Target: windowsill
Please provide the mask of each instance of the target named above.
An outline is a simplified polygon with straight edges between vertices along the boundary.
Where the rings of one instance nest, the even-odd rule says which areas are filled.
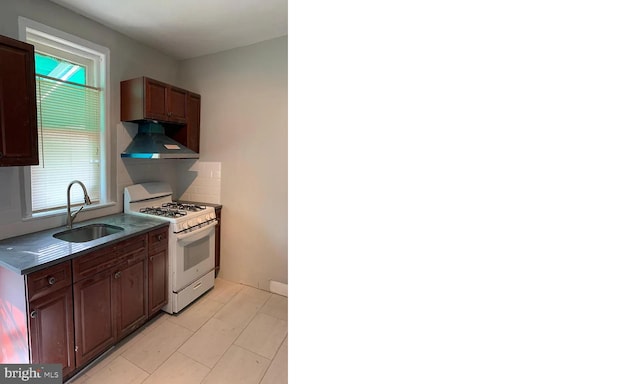
[[[39,213],[35,213],[30,217],[26,217],[22,219],[23,222],[26,221],[36,220],[46,218],[58,216],[67,216],[67,208],[62,209],[55,210]],[[83,207],[83,212],[115,206],[117,202],[105,202],[107,203],[94,204],[88,205]],[[72,211],[78,210],[76,207],[72,207]]]

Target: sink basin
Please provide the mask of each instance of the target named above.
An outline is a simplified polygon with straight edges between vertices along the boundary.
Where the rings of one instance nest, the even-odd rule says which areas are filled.
[[[54,238],[69,242],[80,243],[95,240],[99,238],[120,232],[124,230],[123,228],[117,226],[106,224],[92,224],[60,232],[53,235]]]

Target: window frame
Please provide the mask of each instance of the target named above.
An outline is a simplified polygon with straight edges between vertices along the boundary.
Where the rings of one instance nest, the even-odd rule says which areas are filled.
[[[95,60],[99,62],[95,71],[91,74],[87,70],[87,76],[95,76],[95,86],[102,88],[101,97],[101,109],[100,150],[101,156],[100,161],[101,165],[100,174],[100,202],[86,206],[85,210],[97,209],[115,205],[114,197],[111,192],[111,167],[112,157],[109,138],[110,126],[110,50],[105,47],[68,33],[20,16],[18,19],[20,40],[35,45],[37,50],[43,44],[60,52],[68,52],[73,55],[84,57],[88,60]],[[43,211],[34,213],[32,209],[31,184],[31,170],[29,166],[21,167],[23,182],[23,220],[61,215],[66,215],[66,208]],[[35,44],[26,40],[28,34],[35,37]],[[58,191],[63,195],[67,191]]]

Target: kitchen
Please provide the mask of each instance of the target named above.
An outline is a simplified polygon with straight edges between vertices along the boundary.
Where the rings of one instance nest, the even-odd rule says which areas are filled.
[[[220,281],[228,281],[227,290],[237,294],[238,287],[248,287],[267,304],[273,288],[286,295],[287,269],[287,46],[286,28],[280,35],[246,43],[237,48],[180,60],[50,1],[4,1],[0,6],[0,35],[19,39],[19,18],[24,17],[109,48],[110,52],[107,141],[110,156],[107,160],[107,200],[104,204],[88,205],[77,217],[75,223],[123,212],[125,186],[148,182],[165,182],[173,188],[174,198],[211,204],[221,204],[223,221],[220,243],[221,265],[219,275]],[[124,159],[120,157],[137,132],[137,124],[120,121],[120,82],[141,76],[156,79],[200,94],[202,98],[199,159]],[[5,181],[0,186],[0,235],[3,239],[64,226],[67,218],[65,214],[25,219],[24,176],[21,167],[0,167],[0,178]],[[63,197],[67,191],[63,189],[58,192]]]

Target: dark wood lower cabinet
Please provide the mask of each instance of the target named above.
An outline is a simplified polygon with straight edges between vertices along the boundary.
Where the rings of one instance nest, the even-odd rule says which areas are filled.
[[[114,323],[115,311],[112,298],[113,284],[112,271],[106,271],[81,281],[74,284],[73,288],[74,292],[76,353],[76,365],[81,366],[90,361],[116,342],[116,328]]]
[[[0,350],[0,363],[24,364],[29,363],[62,364],[64,380],[68,379],[116,343],[140,327],[167,303],[167,269],[168,225],[115,243],[73,259],[24,276],[0,267],[0,339],[2,343]]]
[[[116,270],[114,274],[114,294],[112,299],[116,308],[116,339],[120,340],[135,330],[147,320],[147,309],[145,281],[146,254],[142,257],[128,265],[124,265]]]
[[[167,250],[165,249],[149,255],[148,268],[148,287],[149,291],[148,295],[149,301],[149,317],[153,316],[167,304],[168,300],[168,294],[167,279],[168,275],[167,264]]]
[[[163,228],[150,232],[148,235],[149,253],[147,270],[148,290],[148,313],[149,317],[153,317],[157,313],[168,303],[168,232],[167,228]]]
[[[39,299],[29,302],[29,314],[30,344],[32,359],[32,363],[57,363],[62,364],[62,373],[65,377],[72,373],[76,367],[74,354],[73,299],[71,286],[67,286]]]
[[[148,253],[147,234],[125,240],[106,249],[102,249],[73,260],[73,275],[82,277],[86,276],[88,271],[100,270],[102,266],[110,266],[105,271],[97,273],[90,277],[74,282],[76,353],[76,362],[78,366],[83,365],[132,332],[147,321],[148,316],[147,307],[146,268]]]

